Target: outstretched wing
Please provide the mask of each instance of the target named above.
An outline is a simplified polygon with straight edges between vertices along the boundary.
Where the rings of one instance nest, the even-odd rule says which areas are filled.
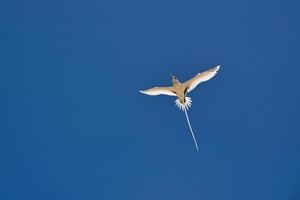
[[[164,95],[175,96],[177,95],[173,92],[172,87],[155,87],[145,90],[139,91],[142,93],[153,96],[160,95]]]
[[[191,92],[196,86],[202,82],[204,82],[210,79],[215,76],[220,67],[220,65],[218,65],[204,72],[198,74],[191,79],[183,83],[187,92]]]

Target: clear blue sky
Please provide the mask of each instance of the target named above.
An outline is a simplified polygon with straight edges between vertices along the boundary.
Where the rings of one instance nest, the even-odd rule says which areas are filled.
[[[179,1],[175,0],[129,1],[116,0],[112,1],[91,0],[29,1],[3,0],[0,4],[0,182],[0,199],[7,200],[88,200],[151,200],[155,199],[190,200],[204,199],[209,200],[300,200],[300,134],[299,115],[300,109],[299,76],[300,72],[299,37],[300,2],[295,0],[227,0]],[[190,94],[193,99],[193,106],[190,112],[191,122],[197,137],[200,151],[196,152],[184,116],[174,105],[175,98],[166,96],[151,97],[140,94],[138,90],[158,85],[171,84],[169,74],[173,73],[182,81],[217,64],[221,64],[221,69],[215,78],[201,85]]]

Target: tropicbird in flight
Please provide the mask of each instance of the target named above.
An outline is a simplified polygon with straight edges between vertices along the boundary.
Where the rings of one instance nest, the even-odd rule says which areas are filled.
[[[220,67],[220,65],[218,65],[208,70],[198,74],[189,80],[183,83],[180,83],[178,79],[173,75],[171,75],[172,79],[172,86],[166,87],[155,87],[145,90],[139,91],[142,93],[153,96],[160,95],[178,96],[176,97],[179,98],[175,100],[175,103],[178,108],[185,112],[185,113],[190,130],[192,134],[193,138],[197,150],[198,152],[198,147],[189,119],[187,112],[187,111],[191,106],[191,102],[192,102],[191,98],[186,96],[186,94],[190,92],[197,86],[202,82],[208,81],[209,80],[216,75],[216,74]]]

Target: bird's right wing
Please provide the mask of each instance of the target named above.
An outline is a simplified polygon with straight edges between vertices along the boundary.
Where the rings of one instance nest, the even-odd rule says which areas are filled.
[[[153,96],[159,95],[163,95],[176,96],[175,92],[172,89],[172,87],[155,87],[145,90],[140,91],[141,93]]]
[[[196,86],[202,82],[204,82],[211,79],[211,78],[215,76],[220,67],[220,65],[219,65],[201,73],[199,73],[191,79],[183,83],[184,86],[187,91],[187,92],[191,92]]]

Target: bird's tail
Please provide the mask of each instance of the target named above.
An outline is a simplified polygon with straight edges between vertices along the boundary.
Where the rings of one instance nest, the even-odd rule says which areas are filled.
[[[188,111],[189,107],[190,109],[192,105],[192,101],[190,97],[185,97],[186,102],[185,103],[181,103],[179,99],[177,99],[175,100],[175,104],[179,109],[183,111],[187,109]]]
[[[195,144],[196,149],[198,152],[198,147],[196,139],[193,131],[191,126],[187,112],[187,109],[184,109],[184,110],[186,117],[189,127],[190,130]]]
[[[185,97],[186,102],[184,104],[179,101],[181,100],[177,99],[175,101],[175,105],[181,110],[185,112],[186,117],[188,124],[190,130],[195,144],[195,146],[198,152],[198,147],[196,139],[190,123],[187,111],[190,107],[191,109],[192,101],[190,97]]]

